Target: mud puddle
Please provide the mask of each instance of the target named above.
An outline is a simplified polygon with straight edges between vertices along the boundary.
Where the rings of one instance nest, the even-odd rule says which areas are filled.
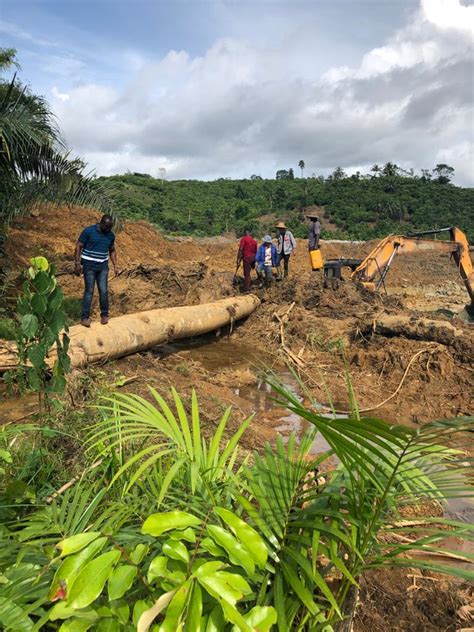
[[[198,338],[186,339],[161,346],[156,351],[156,355],[161,358],[176,354],[185,361],[199,363],[209,374],[217,374],[229,369],[235,371],[250,371],[255,377],[255,382],[248,384],[243,384],[233,388],[234,394],[249,404],[253,412],[260,413],[262,418],[271,419],[271,424],[275,431],[287,441],[289,434],[294,431],[300,440],[313,426],[298,415],[287,410],[281,402],[282,396],[266,381],[266,375],[279,383],[302,402],[303,398],[299,384],[291,372],[284,365],[272,363],[270,357],[256,351],[254,346],[230,337],[218,339],[212,333]],[[313,455],[328,451],[329,445],[319,432],[309,452]]]
[[[271,413],[276,424],[275,431],[283,436],[285,442],[291,432],[295,432],[299,440],[314,427],[311,423],[294,413],[288,411],[281,403],[281,396],[264,378],[258,378],[256,385],[246,385],[235,389],[235,394],[253,404],[255,412]],[[298,383],[289,371],[273,369],[273,375],[286,389],[302,402],[303,398]],[[319,454],[330,449],[329,445],[322,435],[318,433],[310,450],[311,455]],[[280,412],[280,417],[275,415]]]
[[[9,423],[21,421],[30,417],[39,411],[38,396],[35,394],[26,394],[19,397],[14,397],[7,394],[6,389],[3,384],[0,384],[0,426]]]
[[[213,333],[194,338],[179,340],[169,344],[160,346],[156,350],[157,357],[162,358],[175,354],[183,357],[183,359],[200,363],[207,372],[216,373],[226,369],[249,369],[256,371],[263,368],[265,359],[258,354],[253,346],[231,338],[218,339]]]

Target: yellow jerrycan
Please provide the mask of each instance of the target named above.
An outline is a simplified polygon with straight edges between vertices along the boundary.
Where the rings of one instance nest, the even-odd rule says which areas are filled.
[[[324,262],[321,251],[322,250],[319,249],[315,250],[309,251],[310,261],[312,270],[314,271],[322,269],[324,265]]]

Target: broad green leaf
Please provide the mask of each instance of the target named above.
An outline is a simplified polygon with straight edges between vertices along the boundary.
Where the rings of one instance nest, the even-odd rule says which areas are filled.
[[[121,628],[119,621],[111,618],[106,618],[108,619],[103,619],[99,621],[96,627],[96,632],[120,632]]]
[[[35,315],[41,318],[45,313],[47,309],[47,301],[45,297],[41,294],[37,293],[38,294],[34,294],[31,300],[31,304]]]
[[[255,632],[245,621],[243,617],[235,607],[235,606],[227,601],[223,600],[222,598],[218,598],[224,613],[225,618],[231,623],[235,624],[241,632]]]
[[[59,601],[49,611],[48,620],[53,621],[71,618],[73,617],[95,622],[99,617],[96,611],[90,608],[83,610],[79,612],[70,606],[64,601]]]
[[[159,632],[175,632],[180,629],[183,617],[183,613],[189,597],[190,591],[192,587],[191,580],[188,580],[177,590],[167,608],[165,618],[159,629]]]
[[[201,547],[215,557],[225,557],[226,555],[225,550],[218,546],[212,538],[206,536],[201,542]]]
[[[243,596],[252,592],[250,587],[242,576],[224,571],[218,571],[212,574],[197,576],[198,580],[202,586],[210,595],[220,600],[222,599],[233,605],[238,601],[243,598]]]
[[[40,376],[36,370],[32,368],[29,368],[27,372],[28,381],[29,385],[32,390],[37,391],[41,390],[42,385]]]
[[[81,568],[95,555],[99,552],[106,542],[108,538],[102,537],[94,541],[87,547],[76,554],[66,558],[56,572],[52,582],[48,598],[50,600],[58,599],[57,594],[62,588],[64,583],[66,590],[66,598],[71,589],[73,584]]]
[[[193,572],[193,576],[198,577],[211,574],[225,567],[225,563],[217,561],[212,562],[207,562],[198,566]],[[194,570],[194,565],[193,568]]]
[[[177,591],[177,589],[174,589],[160,596],[160,598],[154,603],[152,607],[143,611],[139,618],[137,625],[137,632],[148,632],[151,625],[160,612],[166,608]],[[134,613],[134,621],[135,619],[135,611]]]
[[[43,294],[48,294],[55,288],[56,284],[56,280],[47,273],[39,270],[35,276],[32,284],[37,291]]]
[[[13,461],[11,454],[8,450],[2,449],[0,449],[0,460],[1,460],[7,463],[11,464]]]
[[[59,629],[59,632],[86,632],[90,629],[94,622],[78,618],[74,618],[64,622]]]
[[[157,578],[168,577],[170,573],[167,567],[168,562],[168,558],[164,556],[156,556],[151,562],[148,570],[147,579],[150,583]]]
[[[152,603],[150,600],[139,600],[134,603],[133,609],[133,613],[132,617],[133,625],[136,627],[140,618],[143,613],[151,607]]]
[[[169,533],[169,538],[176,540],[183,540],[192,543],[196,543],[196,534],[192,528],[188,528],[182,531],[173,531]]]
[[[33,314],[25,314],[20,321],[20,327],[22,332],[26,338],[30,339],[34,337],[38,329],[39,324],[37,317]]]
[[[30,259],[30,264],[35,270],[40,271],[47,272],[49,268],[49,263],[47,258],[43,256],[38,256]]]
[[[100,594],[113,568],[121,556],[120,551],[110,551],[101,555],[87,564],[80,572],[73,584],[69,597],[68,602],[71,606],[77,609],[84,608],[93,602]]]
[[[211,612],[208,618],[206,627],[204,632],[222,632],[225,627],[225,620],[223,614],[222,608],[220,606],[216,606]]]
[[[100,536],[100,532],[89,532],[85,533],[82,533],[72,536],[61,541],[56,546],[60,551],[60,556],[63,557],[77,552],[84,548]]]
[[[214,510],[231,529],[253,558],[255,562],[260,568],[264,568],[268,557],[268,550],[263,540],[256,531],[232,512],[224,508],[218,507]]]
[[[111,601],[121,598],[131,586],[137,574],[137,567],[129,565],[118,565],[112,572],[108,581],[108,594]]]
[[[43,344],[36,344],[29,347],[27,354],[28,358],[35,369],[40,370],[44,365],[45,355],[45,348]]]
[[[189,562],[189,554],[184,544],[178,541],[170,539],[163,544],[162,550],[165,555],[170,558],[179,561],[183,562],[187,565]]]
[[[191,598],[190,597],[185,623],[184,632],[203,632],[204,628],[201,627],[203,602],[202,601],[202,592],[198,582],[194,582]]]
[[[201,520],[194,516],[188,513],[180,511],[172,511],[170,512],[159,513],[150,515],[145,521],[142,527],[142,533],[151,535],[156,537],[161,535],[165,532],[174,529],[184,529],[201,524]]]
[[[130,607],[126,600],[122,599],[116,601],[110,602],[110,608],[113,615],[118,618],[119,621],[124,624],[127,623],[130,615]]]
[[[234,564],[242,566],[249,576],[253,575],[255,571],[255,564],[246,547],[239,543],[237,539],[223,528],[213,525],[208,525],[207,530],[208,534],[213,538],[217,545],[225,549],[229,557],[230,561]]]
[[[129,556],[131,561],[135,564],[139,564],[143,559],[148,552],[150,546],[140,543],[136,545],[135,549],[131,552]]]
[[[251,629],[260,632],[268,632],[277,621],[277,614],[275,608],[268,606],[263,607],[261,606],[254,606],[250,612],[243,616],[244,619]],[[234,626],[231,632],[240,632],[239,627]]]

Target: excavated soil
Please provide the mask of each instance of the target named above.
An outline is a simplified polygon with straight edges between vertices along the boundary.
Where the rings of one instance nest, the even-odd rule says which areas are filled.
[[[246,415],[257,413],[243,440],[243,449],[261,448],[266,440],[273,440],[276,432],[296,427],[286,411],[272,403],[260,376],[272,368],[291,389],[295,384],[287,365],[297,369],[315,401],[327,406],[329,391],[336,408],[343,413],[349,409],[345,368],[347,364],[360,410],[395,423],[422,424],[431,420],[472,414],[474,389],[473,326],[453,316],[468,302],[468,294],[448,256],[428,252],[399,256],[386,279],[386,293],[373,294],[347,280],[325,283],[321,273],[310,271],[305,241],[299,241],[297,253],[290,259],[290,276],[267,289],[254,285],[252,290],[261,298],[261,306],[242,323],[196,340],[167,345],[102,366],[103,371],[124,376],[131,381],[123,388],[145,395],[149,383],[164,390],[173,384],[184,397],[196,388],[210,434],[226,406],[233,405],[231,428],[235,429]],[[121,273],[109,282],[111,316],[147,309],[204,303],[240,293],[241,278],[234,278],[237,241],[223,237],[213,239],[165,238],[145,222],[127,223],[117,235],[117,250]],[[374,572],[364,579],[355,630],[442,631],[466,627],[457,613],[465,596],[460,587],[451,588],[434,580],[419,580],[415,588],[407,570],[394,573]],[[52,208],[13,225],[7,245],[8,279],[13,296],[20,283],[19,272],[32,256],[44,254],[55,262],[58,278],[66,296],[81,298],[83,279],[73,276],[74,244],[82,228],[98,220],[93,210]],[[452,323],[461,333],[463,354],[447,340],[410,339],[402,335],[377,334],[368,324],[386,316],[408,316],[415,321],[422,318]],[[374,243],[329,243],[322,242],[323,257],[363,258],[370,251]]]

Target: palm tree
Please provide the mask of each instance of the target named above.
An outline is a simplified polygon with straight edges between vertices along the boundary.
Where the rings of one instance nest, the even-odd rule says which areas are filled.
[[[67,146],[49,105],[43,97],[32,94],[30,90],[19,81],[16,72],[10,82],[0,78],[0,225],[6,225],[13,216],[26,210],[36,203],[45,200],[49,201],[103,206],[105,201],[99,188],[92,184],[91,174],[84,174],[85,164],[78,158],[71,160],[67,152]],[[0,49],[0,74],[13,66],[19,67],[13,49]]]
[[[395,163],[387,162],[384,166],[382,170],[382,172],[384,176],[393,177],[397,175],[399,170],[399,168]]]
[[[300,160],[298,164],[298,165],[301,170],[301,176],[303,179],[303,174],[305,166],[305,162],[302,160]]]
[[[380,166],[376,163],[371,167],[370,171],[374,173],[374,176],[372,177],[377,177],[377,175],[381,173],[382,170]]]
[[[338,166],[334,171],[332,174],[332,179],[335,180],[340,180],[344,179],[348,176],[347,175],[343,169],[342,167]]]

